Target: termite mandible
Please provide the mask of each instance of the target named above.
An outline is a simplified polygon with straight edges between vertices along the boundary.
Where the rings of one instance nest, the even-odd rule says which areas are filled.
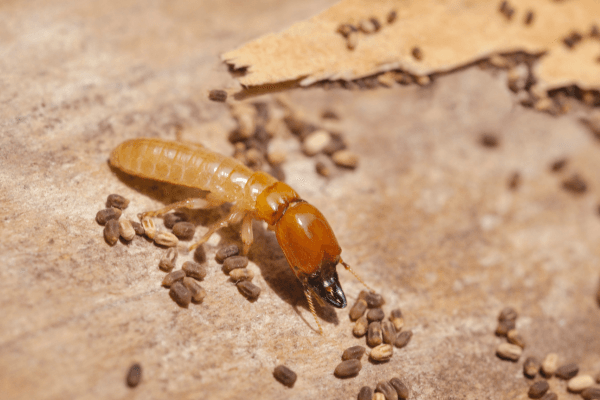
[[[302,285],[311,311],[322,335],[323,331],[317,318],[312,299],[313,294],[321,304],[321,299],[337,308],[345,308],[347,302],[338,278],[336,267],[339,262],[367,287],[361,278],[340,257],[341,249],[330,225],[318,209],[304,200],[288,185],[261,171],[255,172],[234,159],[211,151],[200,145],[149,138],[139,138],[124,142],[114,149],[110,157],[110,165],[131,175],[203,190],[211,192],[204,198],[193,198],[171,204],[159,210],[143,213],[142,217],[157,217],[177,208],[212,208],[227,202],[234,204],[229,214],[209,228],[207,233],[197,242],[190,246],[190,251],[205,242],[220,228],[242,221],[241,238],[244,245],[243,253],[247,254],[253,240],[252,223],[254,219],[265,221],[275,233],[278,242],[290,266]]]

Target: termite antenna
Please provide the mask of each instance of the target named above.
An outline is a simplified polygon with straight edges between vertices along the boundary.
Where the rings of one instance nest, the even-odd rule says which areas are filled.
[[[318,320],[317,315],[315,309],[310,291],[306,288],[305,287],[304,291],[309,307],[310,310],[319,328],[319,331],[320,335],[323,335],[323,330]]]
[[[353,274],[355,278],[363,284],[370,292],[375,293],[375,291],[367,285],[361,277],[357,275],[357,273],[346,263],[341,259],[340,260],[340,264],[342,264],[346,269],[347,270]]]

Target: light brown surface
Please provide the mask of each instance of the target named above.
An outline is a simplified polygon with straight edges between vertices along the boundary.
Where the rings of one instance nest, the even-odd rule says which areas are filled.
[[[365,341],[353,338],[346,310],[320,310],[325,336],[317,336],[301,290],[272,234],[256,224],[256,241],[251,252],[251,266],[263,293],[254,304],[242,297],[213,260],[218,243],[240,242],[236,230],[225,230],[207,245],[209,273],[203,284],[208,294],[204,304],[181,310],[160,286],[164,274],[157,267],[164,250],[139,237],[129,245],[106,246],[94,217],[110,193],[119,193],[131,199],[126,218],[184,195],[174,188],[116,176],[106,164],[110,152],[120,141],[137,136],[175,137],[174,125],[186,126],[183,137],[231,155],[226,135],[235,125],[226,106],[207,101],[207,90],[237,85],[217,58],[221,52],[267,32],[278,31],[323,9],[323,2],[245,2],[151,3],[131,1],[54,3],[43,2],[0,4],[0,55],[0,251],[2,262],[0,273],[0,391],[5,399],[177,398],[188,399],[346,399],[355,397],[361,386],[398,375],[407,382],[415,399],[526,399],[527,383],[520,373],[525,356],[557,352],[563,360],[579,363],[582,373],[600,371],[600,310],[594,300],[600,267],[600,219],[595,211],[600,198],[600,145],[578,121],[577,113],[556,118],[520,107],[505,87],[506,74],[471,69],[443,77],[424,89],[414,86],[361,92],[309,90],[291,92],[291,102],[316,115],[328,106],[342,116],[341,127],[352,149],[360,155],[360,168],[328,181],[315,174],[313,161],[298,151],[290,153],[284,167],[288,183],[323,212],[338,235],[345,260],[387,299],[386,312],[399,305],[414,336],[410,344],[382,366],[365,362],[357,379],[337,380],[332,373],[345,348]],[[521,313],[516,325],[529,345],[519,364],[501,361],[493,353],[501,340],[493,335],[499,310],[509,304]],[[589,192],[577,197],[560,189],[560,181],[576,171],[588,182]],[[272,378],[273,367],[283,362],[300,376],[292,390]],[[135,390],[125,387],[126,371],[135,360],[143,366],[143,381]],[[339,272],[350,303],[362,288],[349,273]],[[477,143],[482,132],[495,132],[502,142],[498,149],[485,149]],[[548,164],[562,156],[570,158],[565,172],[550,174]],[[507,190],[507,180],[515,170],[521,173],[523,185],[516,193]],[[562,399],[576,399],[561,380],[549,382]],[[218,213],[196,213],[199,234]]]

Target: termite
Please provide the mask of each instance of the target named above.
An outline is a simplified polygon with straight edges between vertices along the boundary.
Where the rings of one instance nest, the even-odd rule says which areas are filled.
[[[128,174],[211,192],[204,198],[192,198],[171,204],[158,210],[142,213],[141,217],[157,217],[177,208],[212,208],[227,202],[233,204],[229,214],[211,226],[199,241],[190,246],[191,251],[205,242],[219,229],[241,221],[241,238],[244,246],[242,251],[246,255],[253,241],[252,223],[254,219],[265,221],[276,236],[278,242],[291,268],[301,283],[311,311],[322,335],[323,331],[317,318],[312,299],[313,295],[322,305],[322,299],[336,308],[346,308],[347,301],[339,280],[336,268],[338,263],[342,265],[364,284],[350,266],[341,259],[341,249],[330,225],[318,209],[304,200],[288,185],[261,171],[254,171],[232,158],[210,151],[201,145],[146,138],[140,138],[124,142],[114,149],[110,157],[110,165]]]

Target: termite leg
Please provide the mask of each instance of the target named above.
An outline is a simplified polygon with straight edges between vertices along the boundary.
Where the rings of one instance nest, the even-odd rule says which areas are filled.
[[[320,335],[323,335],[323,330],[318,320],[315,308],[312,299],[311,293],[309,289],[305,288],[304,291],[309,307],[310,310],[319,328],[319,331]]]
[[[206,199],[200,198],[192,198],[177,202],[169,205],[158,210],[145,212],[138,215],[140,219],[144,217],[156,217],[161,216],[172,210],[181,208],[200,209],[209,208],[213,208],[218,206],[222,204],[222,202],[218,202],[208,197]]]
[[[374,293],[373,289],[370,288],[364,281],[361,277],[359,277],[353,269],[341,259],[340,260],[340,264],[341,264],[350,272],[354,275],[356,279],[362,283],[370,292]]]
[[[247,255],[250,247],[253,242],[253,230],[252,225],[253,217],[252,213],[247,213],[243,219],[241,230],[241,236],[244,247],[243,248],[243,255]]]
[[[209,230],[205,233],[201,239],[193,244],[189,248],[189,252],[195,249],[199,246],[207,241],[214,233],[220,229],[232,224],[238,223],[244,216],[246,212],[242,210],[239,210],[234,207],[230,214],[226,216],[209,227]]]

